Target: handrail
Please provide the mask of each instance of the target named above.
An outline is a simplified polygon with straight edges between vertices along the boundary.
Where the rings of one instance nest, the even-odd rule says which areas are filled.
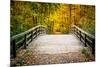
[[[18,37],[19,37],[26,34],[31,31],[37,29],[35,28],[41,27],[46,28],[46,27],[42,25],[37,25],[39,26],[36,26],[26,31],[19,34],[15,35],[12,37],[11,38],[12,40],[17,38]]]
[[[76,28],[79,30],[83,33],[92,38],[95,39],[95,36],[92,35],[83,30],[77,26],[75,25],[72,26]]]
[[[38,25],[38,26],[32,28],[24,32],[11,37],[11,53],[12,57],[14,57],[15,59],[16,55],[16,51],[20,49],[21,48],[25,48],[26,50],[27,45],[31,42],[33,42],[31,41],[37,37],[37,36],[41,34],[46,33],[46,27],[42,25]]]
[[[86,32],[77,26],[76,25],[72,25],[72,30],[75,35],[79,38],[82,43],[84,43],[84,45],[89,47],[90,48],[91,48],[93,56],[94,54],[95,56],[95,36],[92,35]]]

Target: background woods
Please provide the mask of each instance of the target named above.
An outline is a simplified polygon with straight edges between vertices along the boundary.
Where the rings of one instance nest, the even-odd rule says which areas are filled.
[[[77,4],[73,5],[69,4],[53,3],[47,3],[27,2],[15,1],[11,1],[11,36],[18,34],[27,30],[37,25],[45,25],[48,29],[48,33],[55,34],[53,33],[59,32],[63,34],[65,33],[69,33],[71,25],[74,24],[80,27],[89,33],[93,34],[94,36],[95,34],[95,6],[91,5],[79,5]]]

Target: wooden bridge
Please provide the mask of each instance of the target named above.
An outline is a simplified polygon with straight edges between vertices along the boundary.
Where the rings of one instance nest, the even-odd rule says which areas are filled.
[[[23,49],[28,49],[34,52],[41,54],[58,54],[72,52],[77,52],[85,47],[87,47],[91,49],[93,55],[95,55],[95,37],[92,35],[84,31],[75,25],[72,26],[71,31],[69,34],[53,35],[51,35],[47,34],[46,30],[47,30],[45,26],[39,25],[35,27],[34,26],[31,30],[30,28],[29,30],[22,33],[14,36],[12,37],[11,38],[11,57],[16,58],[16,52],[20,49],[25,48]],[[35,47],[36,46],[38,47]]]

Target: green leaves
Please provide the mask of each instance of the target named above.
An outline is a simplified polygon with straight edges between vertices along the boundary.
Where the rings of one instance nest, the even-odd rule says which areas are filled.
[[[79,26],[84,30],[93,35],[95,35],[95,6],[88,6],[84,5],[86,6],[81,6],[81,14],[80,25]]]
[[[11,35],[15,35],[22,32],[27,30],[39,24],[44,25],[47,27],[48,27],[48,32],[52,33],[56,32],[57,29],[58,31],[58,28],[61,33],[69,33],[70,28],[72,24],[76,24],[80,26],[83,29],[90,33],[95,34],[95,10],[94,6],[78,5],[63,4],[57,3],[59,4],[55,3],[47,3],[33,2],[15,1],[11,1]]]

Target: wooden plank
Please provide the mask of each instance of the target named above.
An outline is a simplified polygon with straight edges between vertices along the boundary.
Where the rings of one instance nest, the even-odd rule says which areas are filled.
[[[79,41],[82,41],[85,45],[86,46],[90,48],[92,48],[92,54],[95,55],[95,36],[92,35],[86,32],[80,28],[75,25],[73,25],[75,35],[81,40]]]
[[[19,37],[23,36],[31,31],[37,29],[35,28],[41,27],[46,28],[46,27],[42,25],[38,25],[38,26],[32,28],[22,33],[16,35],[10,38],[13,40]]]
[[[16,47],[15,40],[13,40],[12,43],[11,47],[12,45],[12,52],[14,59],[16,56]]]
[[[27,35],[25,33],[24,42],[24,49],[26,49],[27,41]]]
[[[16,45],[21,44],[19,43],[23,43],[24,39],[23,37],[22,39],[17,42],[16,41]]]
[[[31,33],[27,35],[27,38],[30,38],[31,37]]]
[[[26,47],[31,41],[37,37],[37,36],[43,33],[46,29],[45,30],[46,27],[42,25],[38,25],[38,26],[32,28],[27,31],[24,32],[19,34],[12,37],[11,38],[11,56],[12,54],[15,59],[16,55],[16,51],[18,51],[21,47],[25,47],[23,48],[26,49]],[[16,40],[16,41],[15,42],[15,40]],[[41,32],[42,32],[42,33],[41,33]]]
[[[87,41],[86,36],[87,36],[86,33],[84,38],[85,46],[86,46]]]
[[[75,25],[73,25],[76,29],[80,30],[80,31],[93,39],[94,39],[96,38],[92,35],[86,32],[80,28]]]

